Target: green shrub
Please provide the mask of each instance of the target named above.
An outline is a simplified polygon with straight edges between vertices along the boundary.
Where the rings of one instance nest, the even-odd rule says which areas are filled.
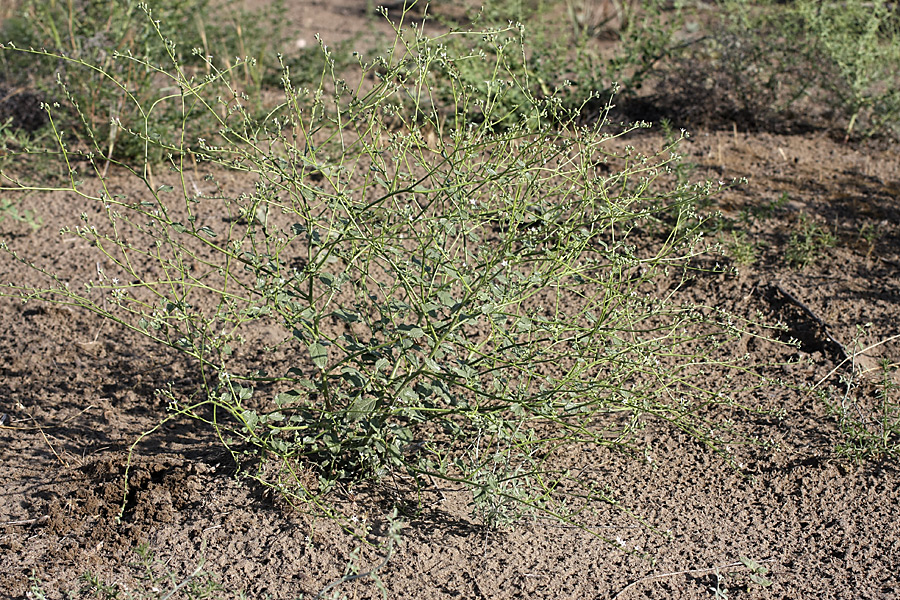
[[[777,1],[720,0],[716,12],[701,18],[706,22],[700,27],[706,32],[668,76],[666,86],[680,88],[699,105],[699,110],[751,125],[787,118],[821,123],[824,119],[842,127],[848,136],[857,132],[866,135],[896,132],[900,110],[900,25],[895,11],[884,0],[823,3],[811,0],[786,3]]]
[[[801,213],[798,219],[798,226],[792,230],[785,255],[790,265],[796,268],[803,268],[811,264],[820,257],[825,250],[834,246],[836,241],[834,235],[809,217],[805,213]]]
[[[627,3],[614,13],[621,14],[613,25],[593,0],[582,2],[555,0],[527,2],[506,0],[491,3],[469,16],[471,21],[484,29],[486,34],[481,38],[449,36],[442,41],[446,51],[461,58],[453,64],[455,80],[487,94],[487,85],[504,85],[504,79],[511,78],[515,81],[501,95],[492,91],[493,102],[502,101],[502,106],[495,111],[495,126],[524,118],[533,126],[537,118],[531,98],[552,99],[556,107],[549,117],[564,122],[578,114],[582,120],[595,120],[602,114],[610,95],[634,96],[651,77],[659,64],[681,48],[683,42],[676,36],[683,24],[682,7],[658,0],[643,3],[638,7]],[[442,105],[455,105],[456,89],[439,85],[434,90]],[[600,42],[600,37],[609,35],[618,41],[612,53]],[[467,118],[482,118],[476,113],[469,113]],[[442,82],[449,85],[452,79],[444,78]],[[440,16],[441,6],[434,8]],[[451,27],[460,27],[455,23],[447,23]]]
[[[47,103],[58,102],[72,109],[56,112],[57,127],[79,135],[91,135],[96,144],[81,138],[80,144],[98,147],[107,158],[138,158],[158,143],[148,145],[145,140],[162,141],[170,131],[180,128],[183,110],[178,101],[180,90],[165,74],[163,64],[178,71],[199,90],[199,79],[213,75],[207,56],[222,57],[240,89],[257,92],[264,71],[259,62],[268,56],[274,61],[271,44],[280,42],[280,20],[257,12],[252,18],[228,4],[217,7],[214,20],[207,17],[212,11],[209,0],[165,0],[152,3],[155,18],[179,32],[179,45],[162,46],[153,24],[146,19],[144,4],[135,0],[22,0],[12,16],[1,23],[0,41],[31,52],[0,54],[0,80],[41,91]],[[189,122],[196,136],[215,129],[215,119],[198,112]],[[119,136],[122,128],[141,134]],[[157,93],[159,88],[170,92],[163,100]],[[159,151],[152,159],[158,163],[165,155]]]
[[[877,382],[873,376],[868,382],[856,376],[858,371],[865,375],[860,365],[855,363],[858,355],[854,355],[850,374],[841,376],[840,386],[830,386],[817,391],[819,397],[837,422],[843,437],[835,450],[840,454],[856,458],[891,458],[900,456],[900,388],[896,365],[891,365],[888,360],[881,360],[875,370],[879,371]],[[858,352],[861,356],[870,347]]]
[[[186,77],[175,59],[164,73],[182,93],[180,128],[167,132],[170,173],[151,178],[143,162],[127,166],[147,187],[138,198],[112,194],[104,177],[81,183],[76,156],[101,173],[96,153],[79,155],[57,130],[58,154],[72,165],[71,184],[59,189],[83,200],[82,223],[59,223],[62,233],[85,238],[106,266],[80,275],[56,272],[2,244],[11,258],[33,266],[49,278],[44,288],[5,286],[6,294],[77,305],[188,355],[195,361],[198,390],[166,389],[172,418],[185,415],[210,423],[238,460],[247,452],[263,459],[254,477],[291,497],[314,503],[336,482],[394,475],[424,486],[433,476],[462,483],[473,489],[473,507],[491,524],[537,509],[564,518],[573,507],[555,503],[562,491],[576,499],[605,497],[591,475],[573,475],[549,460],[557,450],[579,444],[627,446],[629,432],[655,417],[714,445],[717,428],[706,413],[710,404],[728,400],[719,389],[705,389],[696,382],[720,364],[715,352],[741,325],[713,309],[679,302],[669,285],[676,289],[703,250],[694,205],[711,192],[709,184],[665,184],[664,176],[678,158],[671,144],[645,155],[608,132],[604,121],[588,128],[554,118],[554,99],[536,100],[503,62],[469,52],[451,55],[441,36],[426,40],[417,28],[398,37],[391,53],[361,62],[354,89],[334,70],[334,57],[323,47],[325,82],[313,89],[296,88],[285,68],[283,102],[261,120],[249,112],[228,81],[232,71],[211,69],[212,77],[199,81]],[[190,138],[185,132],[195,111],[207,111],[220,127],[215,140]],[[493,76],[485,88],[468,84],[459,63],[487,60]],[[439,85],[456,90],[448,111],[435,102],[430,91]],[[145,89],[131,97],[137,105],[158,103],[166,91]],[[508,93],[529,104],[514,120],[503,107]],[[203,103],[212,88],[223,91],[220,105]],[[637,236],[637,232],[667,226],[662,236]],[[479,41],[493,32],[451,34]],[[482,120],[465,120],[470,110],[480,111]],[[135,133],[147,145],[160,142]]]

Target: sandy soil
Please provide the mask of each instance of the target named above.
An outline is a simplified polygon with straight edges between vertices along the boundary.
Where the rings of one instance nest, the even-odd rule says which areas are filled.
[[[735,423],[736,432],[768,442],[734,448],[739,470],[677,431],[651,424],[636,443],[646,449],[644,458],[593,448],[574,458],[588,465],[621,504],[594,506],[589,524],[614,544],[558,522],[533,520],[495,531],[470,517],[469,494],[448,487],[427,491],[407,515],[400,545],[377,573],[389,598],[714,598],[717,586],[732,598],[900,598],[900,477],[895,461],[854,461],[834,451],[844,438],[820,399],[797,389],[804,384],[836,385],[853,372],[846,355],[875,344],[855,361],[864,369],[899,360],[900,340],[878,343],[900,333],[900,170],[896,143],[845,143],[824,132],[789,135],[715,123],[695,133],[682,149],[698,178],[748,177],[750,182],[716,198],[720,209],[729,217],[769,207],[786,193],[786,201],[746,225],[749,239],[757,245],[756,260],[733,275],[700,275],[683,293],[707,304],[786,323],[800,349],[748,342],[747,351],[761,365],[800,361],[769,370],[791,385],[764,388],[734,399],[782,413]],[[155,556],[151,573],[171,572],[179,582],[200,566],[224,587],[209,597],[230,597],[242,589],[249,598],[309,598],[343,575],[354,549],[362,571],[380,564],[391,491],[361,489],[334,497],[336,503],[368,530],[369,547],[331,521],[291,511],[259,489],[235,479],[234,468],[209,429],[195,422],[173,421],[138,445],[122,522],[115,521],[123,500],[125,454],[138,435],[156,424],[166,405],[153,391],[167,384],[190,386],[194,377],[188,361],[85,313],[62,307],[0,300],[0,414],[0,597],[25,598],[37,580],[49,598],[78,597],[88,570],[105,583],[133,587],[146,582],[147,571],[134,548],[144,544]],[[66,249],[52,224],[72,213],[71,198],[31,195],[26,202],[48,225],[35,231],[11,220],[0,222],[0,234],[24,252],[57,257],[59,268],[80,269],[84,249]],[[369,26],[360,2],[311,2],[289,13],[299,41],[318,31],[337,40]],[[790,269],[783,256],[802,213],[835,234],[836,244],[805,269]],[[349,598],[382,597],[372,578],[361,578],[335,588]],[[850,397],[865,407],[874,401],[877,388],[871,378],[859,377]],[[6,260],[0,262],[0,280],[24,281],[33,275]],[[771,586],[755,584],[741,556],[765,566]],[[867,227],[878,234],[871,242],[861,234]]]

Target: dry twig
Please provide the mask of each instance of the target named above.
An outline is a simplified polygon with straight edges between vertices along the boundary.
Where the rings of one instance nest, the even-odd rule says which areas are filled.
[[[743,561],[740,561],[724,565],[708,568],[687,570],[675,572],[657,574],[644,577],[633,582],[618,592],[612,599],[617,600],[627,591],[631,588],[641,583],[654,580],[681,575],[698,574],[712,573],[722,571],[727,569],[742,568],[750,571],[748,566]],[[758,561],[760,563],[773,562],[772,558]]]

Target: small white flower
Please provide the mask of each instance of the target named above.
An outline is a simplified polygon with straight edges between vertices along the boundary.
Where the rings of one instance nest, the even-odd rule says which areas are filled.
[[[617,536],[615,541],[620,547],[624,548],[626,544],[625,543],[625,542],[621,537]]]

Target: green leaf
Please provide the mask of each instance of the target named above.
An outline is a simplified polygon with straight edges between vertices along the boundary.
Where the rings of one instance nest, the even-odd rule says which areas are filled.
[[[356,421],[364,419],[374,412],[376,405],[376,401],[374,397],[366,395],[361,395],[356,397],[347,412],[347,415],[351,420]]]
[[[740,556],[739,560],[743,563],[745,567],[751,571],[750,580],[758,585],[765,587],[773,584],[765,575],[769,570],[753,560],[744,556]]]
[[[349,367],[343,367],[341,371],[343,378],[356,388],[364,388],[366,385],[366,379],[364,375],[356,369]]]
[[[259,418],[256,412],[251,410],[246,410],[242,412],[241,417],[247,428],[252,431],[253,428],[258,424]]]
[[[318,342],[314,342],[309,347],[310,355],[314,365],[321,370],[325,370],[326,366],[327,366],[328,354],[327,348]]]
[[[441,303],[446,307],[451,308],[456,305],[456,301],[451,294],[445,291],[440,291],[436,294]]]
[[[419,401],[419,395],[412,389],[406,386],[398,395],[398,399],[404,400],[408,402],[415,403]]]
[[[213,238],[217,237],[217,234],[208,226],[204,226],[199,229],[199,232],[204,234],[211,238]]]
[[[175,189],[170,185],[162,184],[164,185],[160,185],[157,189],[157,192],[171,192]]]
[[[754,560],[744,556],[740,556],[739,559],[744,565],[748,569],[755,573],[766,573],[768,570],[760,565]]]
[[[332,312],[331,314],[341,320],[347,323],[352,323],[356,322],[360,320],[360,315],[356,313],[346,311],[339,309]]]
[[[270,448],[275,452],[282,455],[286,454],[290,451],[291,447],[289,443],[284,440],[279,439],[270,439],[268,443],[270,444]]]
[[[477,372],[468,365],[463,363],[464,364],[452,365],[449,368],[451,372],[464,379],[467,381],[471,381],[477,376]]]
[[[333,433],[329,432],[324,435],[322,439],[326,447],[329,452],[335,455],[339,454],[341,450],[341,445],[340,441]]]
[[[435,390],[430,381],[426,380],[422,380],[415,384],[415,390],[420,396],[429,397],[435,395]]]
[[[274,398],[274,402],[276,406],[281,407],[292,404],[297,403],[306,398],[307,395],[296,390],[290,390],[277,394]]]
[[[308,379],[303,378],[295,381],[298,386],[306,390],[311,391],[317,391],[318,389],[315,383]],[[289,369],[289,373],[297,375],[302,375],[302,372],[298,369],[293,368]],[[301,392],[295,392],[299,394]]]
[[[403,332],[410,338],[417,339],[423,337],[425,334],[424,330],[419,327],[415,325],[399,325],[397,329]]]
[[[284,414],[279,411],[275,411],[264,415],[261,421],[267,422],[276,422],[283,421],[285,418]]]
[[[249,317],[252,318],[263,316],[269,314],[271,311],[271,307],[267,306],[252,306],[248,308],[243,312]]]
[[[174,222],[173,224],[172,222],[172,228],[178,233],[185,233],[189,231],[182,223],[178,222]]]

